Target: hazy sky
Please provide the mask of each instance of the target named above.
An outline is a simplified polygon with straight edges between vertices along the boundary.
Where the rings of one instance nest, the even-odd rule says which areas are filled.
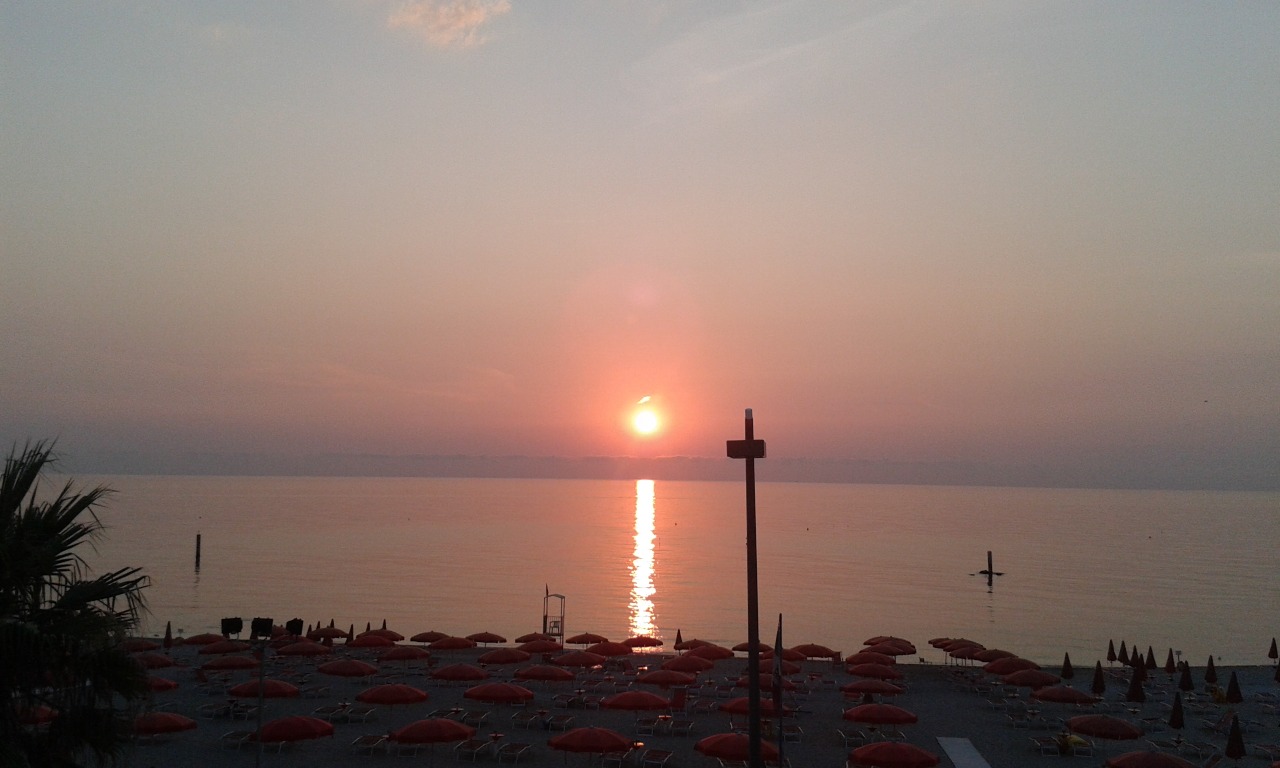
[[[105,451],[538,455],[721,455],[750,406],[772,456],[1219,469],[1223,473],[1277,472],[1280,439],[1280,4],[1268,2],[642,2],[638,0],[343,0],[200,2],[5,3],[0,9],[0,438],[55,437],[71,456]],[[635,401],[648,394],[664,419],[660,436],[639,441],[626,426]]]

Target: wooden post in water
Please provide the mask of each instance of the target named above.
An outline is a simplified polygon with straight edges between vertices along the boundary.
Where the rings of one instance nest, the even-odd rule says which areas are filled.
[[[201,534],[197,532],[195,555],[195,570],[199,572],[201,561]]]

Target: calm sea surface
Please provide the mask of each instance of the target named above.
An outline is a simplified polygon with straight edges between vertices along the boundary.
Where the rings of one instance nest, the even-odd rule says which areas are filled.
[[[432,629],[460,635],[486,630],[512,637],[542,628],[544,590],[563,594],[567,633],[594,631],[618,640],[633,634],[697,637],[731,645],[746,639],[744,491],[739,483],[477,479],[160,477],[79,478],[87,485],[102,482],[119,491],[102,517],[110,529],[92,561],[96,568],[142,565],[151,578],[149,632],[160,633],[167,619],[185,635],[218,628],[221,617],[301,618],[307,623],[386,624],[408,635]],[[1068,651],[1077,665],[1103,657],[1109,639],[1154,647],[1161,660],[1169,647],[1200,665],[1211,653],[1226,663],[1263,663],[1271,637],[1280,633],[1280,494],[784,484],[762,484],[758,490],[761,635],[771,641],[778,613],[784,614],[785,643],[818,642],[849,653],[875,633],[912,638],[930,661],[942,660],[925,642],[934,636],[969,637],[1049,663]],[[991,549],[999,576],[992,588],[978,575]],[[197,533],[204,543],[201,568],[193,566]]]

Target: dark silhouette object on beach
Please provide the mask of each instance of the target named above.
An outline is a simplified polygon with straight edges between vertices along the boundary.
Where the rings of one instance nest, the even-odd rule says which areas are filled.
[[[1064,653],[1064,658],[1060,675],[1063,680],[1071,680],[1074,676],[1074,670],[1070,660],[1069,653]]]
[[[1280,683],[1280,664],[1276,668],[1276,672],[1274,676],[1275,682]]]
[[[1118,657],[1115,648],[1113,640],[1108,640],[1108,649],[1106,658],[1109,664],[1115,663]]]
[[[1147,670],[1153,670],[1158,668],[1158,667],[1154,653],[1153,648],[1149,645],[1145,659],[1145,665]]]
[[[1106,690],[1105,679],[1100,659],[1096,663],[1090,691],[1097,696],[1102,696]]]
[[[1131,677],[1130,684],[1125,696],[1125,700],[1129,702],[1142,703],[1146,700],[1145,692],[1142,685],[1142,678],[1136,668]]]
[[[1212,685],[1218,683],[1218,679],[1212,655],[1208,660],[1204,676],[1205,683]]]
[[[1280,658],[1280,650],[1277,646],[1277,640],[1273,636],[1268,653],[1268,658],[1274,661]]]
[[[1244,743],[1238,715],[1233,715],[1223,755],[1234,761],[1237,761],[1246,755],[1247,751]]]
[[[1164,671],[1172,678],[1173,675],[1177,673],[1177,666],[1174,659],[1173,649],[1171,647],[1168,652],[1164,666]]]
[[[1188,692],[1194,691],[1195,687],[1192,677],[1189,663],[1184,662],[1181,669],[1181,673],[1177,687],[1179,691]]]
[[[1121,665],[1129,666],[1130,664],[1129,654],[1127,649],[1126,642],[1122,639],[1117,655],[1117,659]]]
[[[1185,726],[1185,717],[1181,692],[1175,691],[1174,698],[1168,723],[1169,727],[1180,732]]]
[[[1230,704],[1238,704],[1243,702],[1242,692],[1237,677],[1237,672],[1233,670],[1230,676],[1225,696],[1226,702]]]

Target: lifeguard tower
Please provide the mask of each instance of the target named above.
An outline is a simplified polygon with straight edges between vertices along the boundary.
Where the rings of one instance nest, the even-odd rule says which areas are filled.
[[[557,593],[553,594],[548,590],[544,596],[542,633],[563,642],[565,627],[565,596]]]

